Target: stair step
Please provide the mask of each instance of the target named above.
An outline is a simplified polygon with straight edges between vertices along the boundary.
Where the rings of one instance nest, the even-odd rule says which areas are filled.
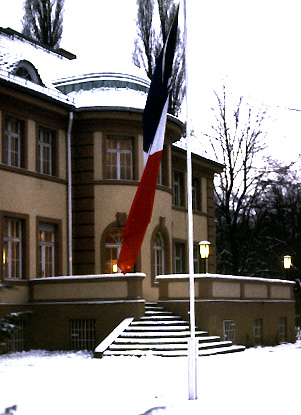
[[[146,344],[150,344],[149,345],[158,343],[167,344],[173,344],[180,343],[187,344],[188,342],[189,337],[184,338],[170,337],[144,338],[146,337],[140,338],[131,338],[127,337],[125,338],[121,336],[115,340],[114,344]],[[199,344],[209,342],[221,340],[219,336],[211,336],[205,337],[205,336],[201,338],[198,338],[199,342]]]
[[[190,337],[190,332],[189,330],[177,331],[178,330],[171,331],[167,331],[165,327],[164,330],[158,331],[150,331],[148,327],[145,331],[134,330],[132,331],[125,331],[122,333],[122,337],[127,337],[125,338],[132,337],[152,337],[150,338],[157,337],[180,337],[185,338]],[[196,336],[200,336],[200,338],[202,338],[201,336],[204,336],[208,334],[207,332],[198,331],[197,333],[196,331]]]
[[[183,321],[177,320],[172,320],[164,321],[166,320],[161,320],[159,323],[163,326],[183,326],[188,327],[189,325],[189,324]],[[145,320],[141,320],[137,321],[133,321],[131,324],[131,327],[136,326],[136,327],[143,326],[154,326],[158,325],[158,322],[159,321]]]
[[[188,353],[188,341],[191,335],[189,322],[184,320],[179,316],[177,316],[154,303],[146,303],[145,308],[145,315],[137,321],[132,321],[119,335],[102,354],[102,356],[134,356],[139,357],[147,355],[166,357],[187,357]],[[224,353],[229,353],[243,351],[246,347],[233,345],[231,341],[222,341],[219,336],[211,336],[205,331],[197,330],[195,334],[198,341],[198,356],[207,356]]]
[[[163,311],[157,310],[145,310],[145,315],[168,315],[172,316],[175,315],[171,312],[162,310]]]
[[[175,321],[173,320],[179,321],[183,323],[183,322],[180,316],[168,315],[159,314],[161,315],[156,315],[150,314],[152,315],[149,315],[141,317],[139,321]]]
[[[122,351],[139,349],[140,350],[151,350],[155,351],[168,350],[187,350],[188,346],[188,342],[180,344],[154,344],[150,345],[146,344],[117,344],[114,342],[109,348],[109,350],[113,350],[117,351],[118,350]],[[214,348],[230,347],[233,343],[224,341],[226,342],[215,342],[200,344],[199,346],[199,350]]]
[[[104,354],[104,356],[133,356],[140,357],[145,355],[149,355],[163,357],[187,357],[188,355],[187,350],[175,350],[155,351],[151,351],[135,350],[119,351],[115,351],[107,350]],[[242,346],[227,346],[229,347],[224,347],[201,350],[198,352],[198,356],[210,356],[214,355],[221,354],[231,353],[244,351],[245,348]]]

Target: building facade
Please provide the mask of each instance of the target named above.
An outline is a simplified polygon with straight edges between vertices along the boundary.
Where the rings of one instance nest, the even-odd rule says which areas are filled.
[[[1,283],[14,288],[0,290],[0,317],[10,312],[29,310],[34,311],[27,329],[28,347],[47,348],[71,348],[75,326],[80,331],[83,324],[95,341],[99,341],[126,316],[133,315],[138,317],[144,313],[144,301],[158,301],[159,289],[155,276],[162,274],[188,272],[186,184],[186,151],[174,145],[183,136],[184,126],[179,119],[168,115],[163,155],[152,219],[147,231],[139,257],[130,279],[119,274],[117,264],[126,219],[144,167],[143,159],[142,115],[150,82],[140,76],[109,72],[94,72],[87,75],[71,53],[46,47],[10,29],[0,29],[0,180],[1,184],[0,205],[0,244],[2,254]],[[200,272],[198,242],[205,239],[211,242],[209,272],[215,272],[215,238],[213,184],[214,174],[223,168],[220,164],[193,154],[193,183],[194,257],[195,273]]]

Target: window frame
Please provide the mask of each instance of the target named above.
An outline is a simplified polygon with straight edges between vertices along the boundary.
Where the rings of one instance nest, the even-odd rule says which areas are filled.
[[[104,240],[104,273],[107,274],[117,274],[113,272],[113,266],[115,263],[117,264],[118,257],[121,249],[122,243],[122,236],[124,228],[116,226],[117,227],[112,227],[111,229],[106,232]],[[108,272],[107,265],[108,264],[107,259],[107,249],[116,249],[117,254],[116,259],[116,261],[111,254],[110,257],[110,264],[111,272]],[[118,237],[119,241],[116,243],[108,243],[107,241],[107,237],[116,230],[118,230]],[[121,271],[118,267],[118,273],[122,272]],[[111,253],[112,255],[112,250]]]
[[[165,273],[165,255],[166,255],[165,251],[165,247],[164,238],[161,232],[159,230],[155,233],[154,238],[153,246],[154,264],[154,276],[160,275],[164,275]],[[156,245],[157,238],[160,238],[161,245]],[[158,269],[161,269],[161,272],[158,272]],[[158,262],[162,262],[159,265]],[[160,256],[159,258],[157,257]]]
[[[132,181],[136,179],[136,161],[135,156],[136,152],[135,145],[136,141],[134,135],[111,134],[107,134],[104,138],[104,176],[105,180],[122,181],[120,182],[128,181]],[[121,169],[122,169],[121,162],[120,164],[122,154],[130,154],[130,178],[122,178]],[[131,141],[131,150],[120,148],[121,140],[127,140]],[[116,165],[112,164],[108,165],[108,153],[116,154]],[[117,148],[107,147],[108,140],[117,140]],[[116,177],[111,177],[115,175],[111,171],[109,174],[109,169],[114,166],[116,167]],[[125,168],[127,170],[127,164]]]
[[[25,155],[26,149],[25,124],[25,120],[20,117],[10,113],[5,113],[2,118],[3,124],[2,133],[3,131],[2,150],[2,163],[10,167],[17,168],[25,168],[26,154]],[[7,123],[10,119],[18,122],[19,126],[19,130],[18,135],[19,136],[18,143],[18,153],[17,157],[18,159],[17,163],[13,164],[12,165],[11,156],[12,153],[11,148],[12,137],[11,136],[15,134],[7,130]],[[10,149],[7,156],[7,147]]]
[[[263,322],[261,318],[257,319],[254,319],[253,324],[254,347],[257,347],[262,345],[263,324]]]
[[[174,240],[173,243],[173,266],[174,274],[182,274],[186,272],[186,261],[187,263],[186,254],[186,241],[178,240]],[[178,256],[176,251],[177,247],[180,248],[180,256]],[[178,266],[179,262],[180,260],[180,271]]]
[[[157,185],[167,187],[169,187],[169,177],[168,158],[168,149],[167,145],[164,144],[163,147],[162,158],[161,160],[159,172]]]
[[[186,191],[185,186],[185,180],[184,173],[183,171],[174,169],[173,172],[173,182],[172,186],[173,198],[173,207],[180,208],[185,208],[186,206],[185,202],[186,198],[185,191]],[[175,175],[179,175],[178,180],[176,179]],[[177,195],[176,193],[176,189],[178,190]]]
[[[56,252],[55,245],[55,236],[56,232],[55,225],[43,222],[39,222],[39,271],[38,278],[49,278],[55,276],[55,250]],[[46,231],[50,235],[52,240],[46,240]],[[47,255],[48,250],[51,254],[51,261],[47,261],[47,256],[49,256],[49,252]],[[50,270],[50,275],[48,274]],[[40,237],[43,235],[43,238]]]
[[[230,341],[234,343],[235,341],[235,321],[232,319],[225,319],[227,320],[223,320],[223,340],[226,341]]]
[[[285,317],[280,317],[278,323],[278,340],[279,344],[288,342],[287,341],[287,318]]]
[[[194,274],[199,274],[201,273],[200,264],[200,256],[199,245],[198,243],[194,243],[193,246],[193,262]]]
[[[48,226],[54,229],[54,255],[53,259],[54,265],[53,278],[62,274],[62,220],[59,220],[46,217],[38,216],[36,219],[36,274],[37,278],[42,278],[40,271],[41,271],[40,266],[41,262],[40,251],[40,231],[41,223],[45,228]],[[49,278],[48,276],[44,278]]]
[[[22,229],[22,224],[20,219],[13,218],[9,217],[4,217],[4,228],[5,230],[3,236],[3,258],[4,278],[7,280],[23,280],[22,271],[22,240],[23,236]],[[14,222],[19,236],[12,235],[13,227]],[[14,251],[17,253],[13,256]],[[14,269],[17,271],[14,273]],[[16,275],[18,276],[13,276],[13,274]]]
[[[202,180],[201,182],[201,177],[194,175],[193,174],[192,183],[192,207],[193,211],[197,212],[201,212],[202,210],[202,190],[201,186]]]
[[[37,136],[36,143],[36,169],[38,173],[43,174],[49,176],[58,176],[58,170],[57,166],[59,165],[58,159],[57,161],[58,153],[57,148],[58,142],[57,138],[58,134],[56,130],[48,126],[46,126],[40,123],[37,123],[37,128],[36,132]],[[41,134],[42,132],[50,134],[51,140],[51,144],[41,141]],[[49,148],[49,161],[44,157],[43,150]],[[45,160],[49,166],[48,170],[44,168],[44,164]]]
[[[15,284],[22,283],[27,280],[28,276],[29,252],[29,245],[28,228],[29,216],[24,214],[20,214],[15,212],[5,211],[0,211],[1,229],[1,242],[0,240],[1,248],[1,259],[2,263],[1,270],[1,281],[8,281],[12,284],[17,283]],[[6,228],[5,220],[8,219],[19,221],[20,223],[22,235],[21,236],[21,271],[20,278],[10,277],[6,277],[5,272],[4,256],[5,240],[5,226]]]

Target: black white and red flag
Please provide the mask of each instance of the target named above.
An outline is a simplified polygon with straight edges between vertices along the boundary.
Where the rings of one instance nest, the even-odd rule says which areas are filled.
[[[147,227],[151,220],[155,195],[163,149],[169,99],[169,94],[171,86],[171,79],[173,63],[176,45],[178,20],[178,9],[169,34],[157,61],[153,75],[143,115],[143,148],[145,164],[144,171],[133,201],[123,234],[123,242],[118,261],[118,266],[124,274],[132,270],[138,257]]]

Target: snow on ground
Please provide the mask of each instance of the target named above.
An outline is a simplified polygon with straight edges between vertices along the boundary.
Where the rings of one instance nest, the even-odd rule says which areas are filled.
[[[106,357],[102,359],[94,359],[88,352],[56,352],[34,351],[0,356],[0,414],[4,413],[6,408],[17,405],[17,410],[10,413],[17,415],[77,415],[81,414],[130,415],[142,414],[154,407],[160,407],[155,411],[149,411],[148,414],[166,415],[227,414],[297,414],[300,410],[300,388],[298,380],[301,362],[301,340],[293,344],[287,344],[274,347],[254,348],[238,353],[198,358],[198,401],[188,401],[187,358],[162,358],[149,355],[140,358],[128,357]]]

